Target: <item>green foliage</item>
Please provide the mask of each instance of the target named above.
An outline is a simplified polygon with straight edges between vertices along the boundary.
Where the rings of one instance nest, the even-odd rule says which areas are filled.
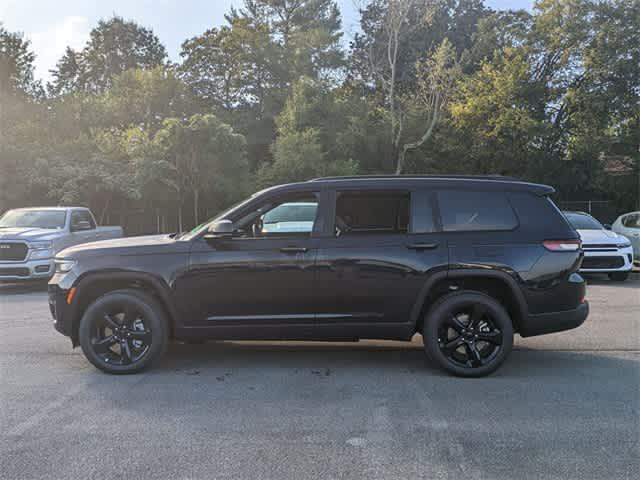
[[[193,195],[195,224],[199,224],[201,194],[206,190],[208,194],[209,208],[218,209],[237,199],[245,192],[245,183],[248,173],[245,157],[246,141],[243,135],[234,132],[230,126],[220,121],[216,116],[209,114],[203,115],[197,114],[186,120],[171,118],[165,119],[161,128],[153,137],[153,148],[157,155],[152,161],[157,180],[166,184],[176,195],[181,204],[187,195]]]
[[[0,24],[0,209],[33,204],[81,203],[93,208],[102,221],[126,224],[130,233],[184,229],[259,187],[329,175],[394,172],[398,165],[404,173],[500,173],[555,185],[563,199],[610,199],[619,211],[638,208],[640,171],[640,3],[636,0],[539,0],[532,11],[491,11],[479,0],[372,0],[361,11],[361,28],[347,52],[343,47],[340,12],[333,0],[245,0],[242,7],[229,10],[225,23],[183,42],[180,64],[168,65],[164,46],[151,30],[116,16],[98,23],[84,49],[67,51],[57,64],[47,96],[33,76],[35,54],[21,34],[9,32]],[[390,43],[390,17],[400,12],[397,43]],[[397,47],[393,90],[388,46]]]
[[[52,93],[58,95],[71,92],[101,92],[110,87],[114,77],[132,68],[148,68],[164,64],[167,55],[165,48],[153,32],[131,21],[127,21],[120,17],[115,16],[107,20],[100,20],[97,27],[90,32],[90,39],[80,53],[68,48],[52,73],[55,81],[49,86]]]

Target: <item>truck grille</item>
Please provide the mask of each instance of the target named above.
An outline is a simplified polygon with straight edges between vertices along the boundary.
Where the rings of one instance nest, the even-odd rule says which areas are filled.
[[[28,268],[1,268],[0,266],[0,277],[6,276],[10,276],[25,277],[29,276],[29,272],[30,273]]]
[[[624,265],[624,258],[620,256],[598,256],[596,257],[584,257],[581,268],[586,269],[610,269],[619,268]]]
[[[0,242],[0,261],[22,261],[26,258],[28,250],[27,244],[22,242],[14,243],[4,242]]]

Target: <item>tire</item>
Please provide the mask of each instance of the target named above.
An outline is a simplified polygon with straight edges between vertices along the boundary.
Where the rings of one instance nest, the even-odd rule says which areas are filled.
[[[629,272],[613,272],[608,274],[610,280],[613,281],[618,282],[622,282],[627,280],[629,276]]]
[[[425,350],[429,358],[442,369],[457,376],[464,377],[482,377],[494,372],[504,361],[511,351],[513,343],[513,324],[506,310],[497,300],[483,293],[471,291],[461,291],[448,294],[436,301],[426,315],[423,328],[423,338]]]
[[[81,347],[86,358],[97,368],[110,374],[127,374],[140,372],[159,359],[164,352],[168,343],[168,319],[161,305],[151,296],[143,292],[129,289],[109,292],[95,300],[86,310],[79,324],[79,338]]]

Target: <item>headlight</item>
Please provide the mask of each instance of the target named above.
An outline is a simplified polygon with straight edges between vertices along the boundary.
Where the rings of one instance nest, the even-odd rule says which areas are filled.
[[[625,240],[627,241],[623,241],[617,244],[617,248],[626,248],[631,246],[631,244],[629,240]]]
[[[70,271],[76,263],[76,261],[74,260],[62,260],[56,259],[55,262],[55,272],[58,273],[66,273]]]
[[[52,248],[52,242],[48,241],[46,242],[37,242],[29,243],[29,248],[33,250],[48,250]]]

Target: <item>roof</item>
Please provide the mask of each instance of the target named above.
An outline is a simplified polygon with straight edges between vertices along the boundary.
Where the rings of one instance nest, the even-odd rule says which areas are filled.
[[[489,190],[527,191],[537,195],[550,195],[556,191],[551,186],[526,182],[514,178],[495,175],[483,176],[456,175],[364,175],[361,176],[325,177],[307,181],[271,187],[258,193],[259,194],[278,190],[279,191],[297,190],[308,191],[324,186],[355,187],[385,187],[414,188],[428,185],[435,188],[467,188]]]
[[[90,210],[86,207],[80,206],[35,206],[33,207],[21,207],[9,210],[41,210],[62,211],[66,211],[74,209],[79,209]]]

